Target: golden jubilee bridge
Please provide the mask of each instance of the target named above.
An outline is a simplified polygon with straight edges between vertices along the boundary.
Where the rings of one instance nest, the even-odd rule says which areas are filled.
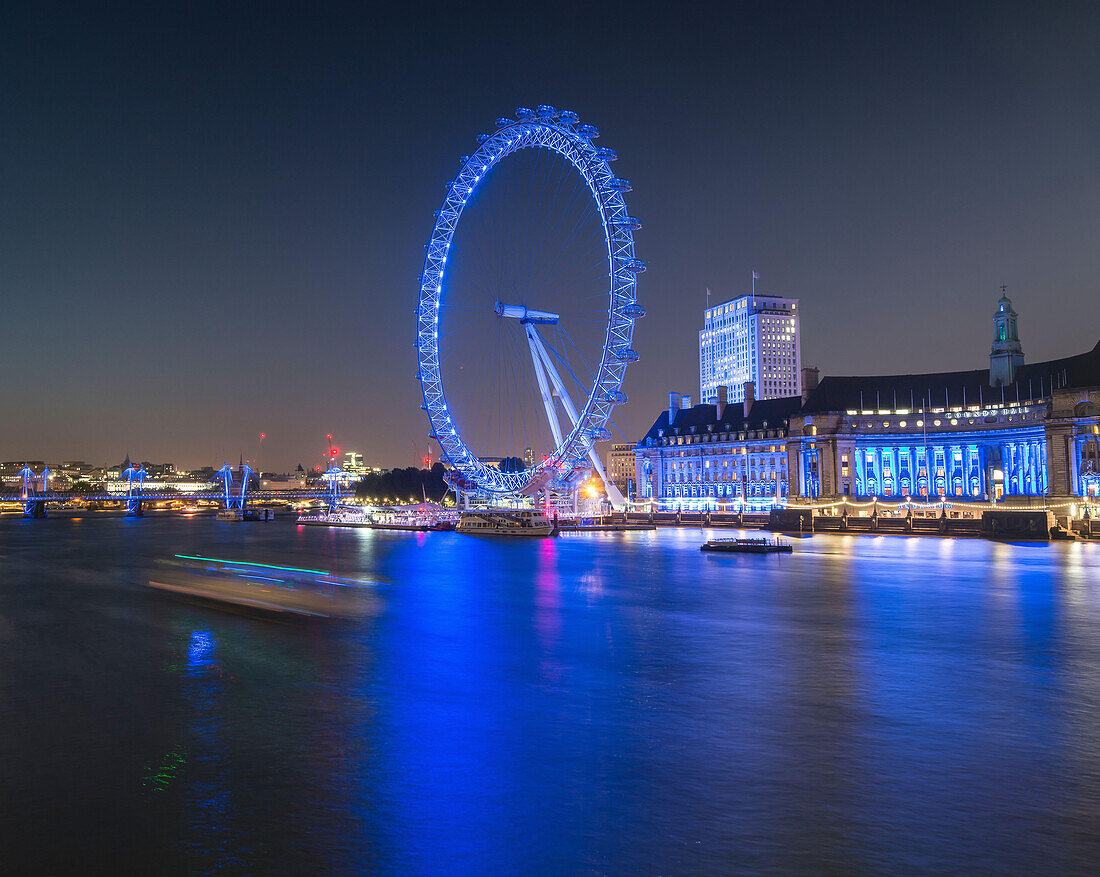
[[[313,488],[278,490],[264,490],[255,486],[259,475],[246,464],[233,467],[226,464],[218,472],[207,489],[183,493],[176,491],[157,490],[155,485],[146,485],[147,474],[143,468],[132,466],[121,473],[118,490],[92,493],[51,489],[49,468],[36,473],[27,465],[19,472],[20,480],[13,490],[0,491],[0,503],[20,503],[25,518],[46,518],[48,505],[68,505],[74,503],[112,503],[124,505],[127,516],[141,516],[148,504],[167,501],[214,502],[224,510],[237,511],[244,515],[250,504],[323,500],[331,509],[353,493],[349,488],[351,476],[335,465],[322,475],[322,485]]]

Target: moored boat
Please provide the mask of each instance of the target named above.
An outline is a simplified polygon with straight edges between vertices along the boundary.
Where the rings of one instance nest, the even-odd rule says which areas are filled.
[[[454,511],[417,505],[402,507],[380,507],[342,506],[334,510],[324,511],[314,514],[299,514],[298,523],[303,525],[363,528],[422,532],[454,529]]]
[[[457,532],[478,535],[490,535],[544,537],[559,535],[553,523],[541,509],[486,509],[462,511],[456,528]]]
[[[710,540],[701,546],[701,551],[708,551],[734,553],[765,554],[774,553],[790,553],[794,550],[790,543],[781,542],[777,537],[774,541],[762,538],[748,538],[718,539]]]

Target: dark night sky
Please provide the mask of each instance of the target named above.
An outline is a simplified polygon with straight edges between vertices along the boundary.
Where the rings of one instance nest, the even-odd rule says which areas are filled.
[[[647,428],[671,388],[698,394],[697,338],[707,286],[724,298],[746,290],[755,267],[762,289],[802,298],[803,361],[835,375],[980,367],[986,362],[999,284],[1008,283],[1029,361],[1081,352],[1100,339],[1100,5],[1082,4],[758,3],[619,6],[507,4],[301,6],[146,4],[75,13],[68,3],[9,4],[0,25],[0,288],[4,300],[0,458],[117,462],[123,455],[195,465],[254,455],[259,431],[269,434],[261,464],[277,470],[318,460],[326,431],[379,465],[409,465],[427,440],[413,349],[416,278],[443,186],[495,117],[543,102],[575,110],[621,153],[616,170],[635,184],[628,204],[646,227],[636,235],[639,256],[650,264],[639,293],[650,314],[635,332],[641,362],[629,370],[618,424],[632,437]]]

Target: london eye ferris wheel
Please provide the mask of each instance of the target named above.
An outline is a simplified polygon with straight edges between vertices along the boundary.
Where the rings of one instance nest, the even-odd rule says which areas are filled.
[[[641,225],[628,211],[624,197],[632,185],[611,171],[618,154],[611,148],[594,146],[599,130],[580,121],[575,113],[540,104],[537,109],[517,108],[514,118],[499,118],[494,133],[480,135],[477,151],[461,159],[458,175],[446,185],[419,280],[417,347],[424,406],[454,483],[460,490],[492,496],[571,487],[593,468],[604,479],[612,504],[621,505],[623,497],[606,476],[595,443],[610,439],[608,424],[614,407],[627,401],[621,387],[627,366],[639,358],[632,346],[634,321],[646,313],[637,298],[637,278],[646,265],[635,257],[633,234]]]

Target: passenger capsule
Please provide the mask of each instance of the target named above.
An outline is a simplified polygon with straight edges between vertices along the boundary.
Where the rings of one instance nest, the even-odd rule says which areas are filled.
[[[627,180],[619,178],[615,178],[609,183],[609,187],[621,193],[626,193],[632,191],[632,184]]]
[[[539,118],[546,119],[551,119],[557,115],[557,110],[553,106],[547,105],[538,105],[536,112]]]
[[[624,314],[629,317],[634,318],[640,318],[646,316],[646,308],[635,301],[624,308]]]
[[[605,394],[604,400],[613,404],[620,405],[626,404],[628,400],[626,394],[621,391],[612,391]]]
[[[516,109],[515,115],[518,121],[529,121],[534,118],[535,112],[529,108],[521,107]]]
[[[636,274],[643,273],[646,269],[646,263],[641,260],[634,259],[626,261],[623,265],[623,268]]]
[[[603,147],[596,150],[596,156],[604,161],[609,163],[618,160],[618,155],[615,149]]]
[[[611,437],[610,430],[603,427],[592,427],[586,431],[587,437],[594,441],[608,441]]]
[[[576,125],[579,121],[579,117],[575,112],[567,110],[563,110],[558,113],[558,121],[563,124],[570,125]]]
[[[492,135],[484,133],[480,133],[482,134],[477,135],[477,140],[479,144],[482,144],[491,138]]]
[[[639,357],[638,353],[634,350],[629,348],[618,348],[611,353],[613,357],[616,361],[624,363],[634,363],[638,361]]]
[[[629,216],[624,216],[611,220],[610,224],[616,225],[628,228],[629,230],[634,231],[641,229],[642,227],[641,221],[635,217]]]
[[[593,140],[599,137],[599,129],[592,125],[585,124],[579,126],[576,132],[586,139]]]
[[[496,119],[495,123],[498,129],[507,127],[514,124],[512,119],[505,117],[501,117]]]

